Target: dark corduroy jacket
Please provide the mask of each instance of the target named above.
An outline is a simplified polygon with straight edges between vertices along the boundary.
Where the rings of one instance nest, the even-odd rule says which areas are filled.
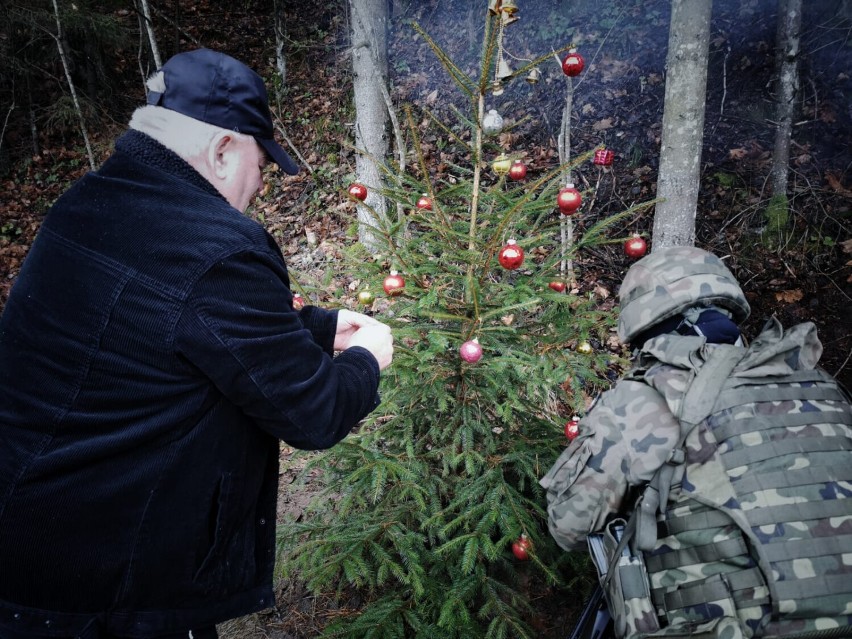
[[[331,357],[338,313],[310,307],[294,312],[286,267],[276,243],[262,227],[231,207],[211,185],[181,159],[144,134],[132,130],[117,141],[115,152],[101,169],[85,176],[58,200],[45,219],[0,318],[0,638],[4,628],[76,635],[95,623],[116,634],[141,637],[207,625],[271,606],[279,439],[304,450],[331,447],[377,405],[378,364],[368,351],[356,347]]]

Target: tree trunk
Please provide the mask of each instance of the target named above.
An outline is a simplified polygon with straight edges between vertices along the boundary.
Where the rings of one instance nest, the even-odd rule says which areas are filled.
[[[560,130],[558,137],[558,150],[560,164],[566,164],[570,161],[571,153],[571,118],[573,110],[573,81],[571,77],[566,77],[565,103],[563,109]],[[568,254],[574,242],[574,228],[572,216],[560,215],[561,254],[560,265],[560,275],[573,283],[574,279],[573,261],[569,258]],[[572,173],[568,170],[563,181],[565,186],[573,183]]]
[[[151,12],[147,0],[140,0],[141,11],[143,16],[147,34],[156,68],[159,69],[163,66],[161,60],[151,17]]]
[[[57,28],[57,33],[54,37],[56,42],[74,105],[79,119],[81,131],[87,151],[90,166],[92,170],[96,169],[94,155],[90,143],[84,118],[71,75],[68,58],[62,43],[63,35],[58,5],[57,0],[52,0],[55,16]]]
[[[274,0],[273,4],[276,63],[276,67],[281,83],[281,88],[286,86],[287,77],[286,56],[286,46],[285,42],[286,34],[286,24],[284,11],[285,7],[285,0]]]
[[[666,84],[657,196],[662,200],[656,207],[652,241],[653,249],[695,244],[695,220],[700,177],[712,0],[673,0],[668,47]]]
[[[377,162],[384,162],[388,152],[388,112],[381,88],[386,85],[388,76],[387,59],[387,0],[350,0],[351,28],[351,43],[354,79],[353,84],[356,113],[355,132],[356,147],[359,151],[356,157],[356,168],[357,180],[368,187],[370,193],[364,204],[358,204],[359,239],[371,254],[380,252],[382,244],[374,228],[385,224],[387,219],[387,202],[380,192],[382,181]]]
[[[777,103],[775,136],[770,174],[772,197],[767,212],[767,224],[765,228],[765,238],[770,240],[788,225],[788,206],[787,193],[792,125],[795,108],[795,102],[799,87],[799,79],[797,65],[799,53],[802,6],[802,0],[778,0],[778,11],[776,45]]]

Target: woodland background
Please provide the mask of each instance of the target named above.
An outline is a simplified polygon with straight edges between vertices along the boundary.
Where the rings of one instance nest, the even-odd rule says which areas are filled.
[[[814,320],[824,345],[823,367],[849,385],[852,380],[852,280],[850,226],[852,143],[852,16],[847,2],[824,0],[806,3],[802,29],[801,86],[794,130],[789,193],[793,220],[780,245],[760,241],[769,197],[766,188],[773,136],[775,2],[716,0],[713,13],[701,187],[696,225],[697,245],[724,256],[741,283],[754,310],[745,330],[753,335],[768,315],[776,314],[785,325]],[[274,2],[270,0],[167,0],[150,2],[163,61],[176,52],[203,46],[222,50],[253,66],[272,86],[278,124],[306,168],[296,177],[268,174],[266,189],[248,213],[266,226],[280,244],[296,280],[322,282],[327,298],[354,304],[358,281],[340,268],[342,254],[356,240],[355,209],[345,190],[354,177],[352,81],[347,2]],[[575,86],[572,134],[575,155],[605,145],[616,153],[613,167],[579,166],[575,176],[594,198],[587,224],[654,197],[663,103],[669,6],[664,0],[589,1],[539,0],[521,3],[522,20],[513,27],[509,53],[529,59],[573,42],[580,46],[588,67]],[[4,2],[0,14],[11,17],[0,30],[0,292],[1,309],[47,207],[70,183],[90,169],[78,119],[57,52],[52,7],[48,2]],[[79,99],[96,162],[104,161],[135,107],[144,101],[142,78],[154,70],[136,9],[129,0],[94,1],[58,2]],[[456,98],[440,64],[409,24],[414,19],[456,59],[474,66],[480,53],[483,1],[392,1],[389,55],[393,104],[420,104],[449,119]],[[554,61],[536,86],[517,81],[492,103],[511,124],[499,143],[522,153],[533,174],[555,167],[564,78]],[[358,607],[357,594],[344,603],[306,592],[297,580],[280,580],[278,610],[224,627],[225,636],[312,637],[331,618]],[[577,261],[579,291],[608,311],[629,261],[615,241],[588,249]],[[541,590],[541,636],[561,636],[577,606],[569,594]],[[455,161],[440,134],[423,126],[422,148],[438,174]],[[282,491],[282,513],[298,521],[311,490],[310,477],[299,491]],[[613,236],[651,232],[653,208],[634,217]],[[282,86],[276,69],[275,16],[285,41],[287,85]],[[295,478],[301,461],[285,469],[284,487]],[[282,459],[290,462],[292,451],[283,448]]]

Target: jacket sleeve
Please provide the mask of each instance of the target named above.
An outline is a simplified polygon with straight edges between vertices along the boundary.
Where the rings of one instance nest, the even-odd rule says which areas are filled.
[[[629,508],[628,498],[632,488],[646,483],[665,461],[679,440],[679,424],[660,395],[644,383],[633,381],[620,381],[614,389],[604,394],[594,408],[579,424],[580,434],[560,456],[554,465],[540,482],[547,492],[548,523],[551,534],[560,546],[569,551],[584,550],[587,535],[602,528],[609,518]]]
[[[313,338],[327,354],[333,355],[333,347],[336,333],[338,314],[338,310],[331,310],[309,305],[304,307],[299,313],[299,317],[302,323],[311,333]]]
[[[285,266],[276,255],[243,251],[219,261],[198,279],[186,301],[176,326],[175,349],[215,385],[219,392],[262,428],[295,447],[305,449],[328,448],[342,439],[362,419],[378,405],[379,366],[373,355],[361,347],[350,348],[333,358],[330,353],[334,332],[329,333],[332,319],[336,325],[336,312],[309,313],[314,332],[305,326],[299,313],[293,311]]]

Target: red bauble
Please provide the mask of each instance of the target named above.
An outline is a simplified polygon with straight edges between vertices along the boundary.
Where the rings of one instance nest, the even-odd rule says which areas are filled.
[[[459,350],[460,355],[463,360],[469,363],[474,363],[480,360],[483,354],[483,350],[477,339],[474,339],[464,342],[461,346]]]
[[[525,164],[520,160],[516,160],[512,165],[509,170],[508,174],[511,179],[516,181],[523,180],[526,176],[527,172],[527,168]]]
[[[564,431],[566,437],[569,441],[573,441],[579,434],[580,431],[579,426],[579,420],[576,416],[571,418],[565,425]]]
[[[299,294],[295,293],[292,298],[292,305],[294,310],[299,311],[305,306],[305,301],[303,297]]]
[[[404,278],[395,271],[391,271],[390,275],[386,277],[383,283],[383,288],[386,293],[391,296],[395,296],[401,294],[403,291],[405,284]]]
[[[558,280],[553,281],[549,282],[548,286],[553,290],[559,293],[565,292],[566,288],[566,283]]]
[[[647,245],[644,239],[637,234],[625,241],[624,248],[625,253],[628,257],[635,258],[639,258],[645,255],[647,251]]]
[[[514,239],[509,239],[506,244],[501,249],[498,255],[498,261],[506,270],[514,270],[521,266],[524,260],[524,250],[518,245]]]
[[[562,61],[562,68],[563,72],[566,76],[573,77],[579,75],[584,68],[585,63],[583,58],[580,54],[571,49]]]
[[[557,196],[557,204],[560,210],[563,215],[571,215],[579,209],[582,203],[582,198],[580,192],[571,185],[560,190]]]
[[[595,151],[593,158],[593,163],[597,165],[604,166],[608,166],[613,163],[614,155],[613,151],[605,148],[600,148]]]
[[[368,192],[367,187],[359,183],[353,183],[348,187],[348,192],[350,196],[361,201],[367,200]]]
[[[418,209],[427,210],[432,210],[432,202],[430,198],[429,198],[427,194],[423,194],[417,201],[416,206]]]
[[[526,534],[521,534],[519,538],[512,543],[512,551],[514,555],[518,560],[523,561],[529,560],[529,552],[532,548],[532,544]]]

